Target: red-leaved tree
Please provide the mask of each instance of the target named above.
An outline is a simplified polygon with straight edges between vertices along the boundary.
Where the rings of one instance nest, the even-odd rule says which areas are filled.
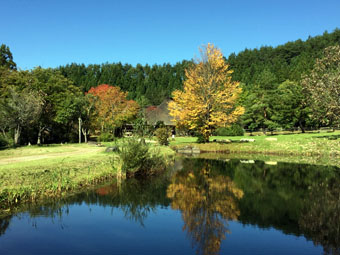
[[[120,127],[126,122],[132,119],[137,113],[139,107],[136,101],[126,99],[128,93],[121,91],[119,87],[103,84],[96,87],[92,87],[87,93],[93,95],[90,99],[94,103],[96,111],[95,120],[94,120],[98,127],[100,127],[102,131],[107,130],[111,130],[115,128]]]

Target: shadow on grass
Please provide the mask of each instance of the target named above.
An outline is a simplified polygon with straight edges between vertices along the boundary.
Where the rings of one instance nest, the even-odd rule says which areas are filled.
[[[316,136],[312,138],[325,138],[329,140],[338,140],[336,139],[340,138],[340,135],[329,135],[325,136]]]

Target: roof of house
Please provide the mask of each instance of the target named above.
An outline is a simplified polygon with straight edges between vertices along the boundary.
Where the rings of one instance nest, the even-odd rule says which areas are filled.
[[[164,100],[160,105],[156,106],[151,106],[147,107],[145,113],[147,122],[151,125],[155,125],[158,121],[162,121],[165,125],[174,125],[176,124],[172,121],[173,117],[170,116],[168,108],[168,103],[172,100],[168,99],[166,100]]]

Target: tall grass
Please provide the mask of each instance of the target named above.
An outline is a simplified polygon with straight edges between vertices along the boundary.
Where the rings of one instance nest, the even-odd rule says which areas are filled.
[[[161,171],[165,169],[167,165],[166,157],[162,154],[160,150],[155,148],[151,149],[151,145],[146,143],[143,139],[131,138],[127,138],[122,141],[119,145],[119,149],[116,155],[113,156],[111,164],[114,169],[120,174],[127,177],[140,176],[145,176],[152,175],[159,171]]]

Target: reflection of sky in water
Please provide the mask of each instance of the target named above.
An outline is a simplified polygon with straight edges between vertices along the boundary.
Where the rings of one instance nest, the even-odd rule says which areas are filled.
[[[56,217],[52,219],[44,216],[31,219],[26,215],[12,218],[10,226],[4,235],[0,237],[0,254],[51,254],[55,253],[70,254],[93,254],[97,253],[104,254],[195,254],[195,249],[193,249],[185,231],[182,231],[183,223],[180,211],[157,207],[156,211],[151,211],[144,221],[144,226],[132,220],[126,218],[124,212],[119,209],[107,206],[91,205],[69,205],[69,214],[64,213],[60,219]],[[228,228],[231,232],[222,242],[220,254],[322,254],[322,247],[315,247],[311,241],[307,242],[305,238],[288,235],[274,229],[262,229],[249,225],[245,226],[235,221],[230,221]]]
[[[314,246],[312,241],[308,241],[303,237],[299,237],[292,235],[286,235],[279,231],[272,228],[268,229],[263,229],[250,225],[243,225],[238,222],[233,221],[228,223],[231,233],[222,243],[221,250],[221,254],[226,254],[227,252],[231,254],[291,254],[289,255],[297,254],[301,255],[306,254],[322,254],[323,250],[321,246],[317,247]]]

